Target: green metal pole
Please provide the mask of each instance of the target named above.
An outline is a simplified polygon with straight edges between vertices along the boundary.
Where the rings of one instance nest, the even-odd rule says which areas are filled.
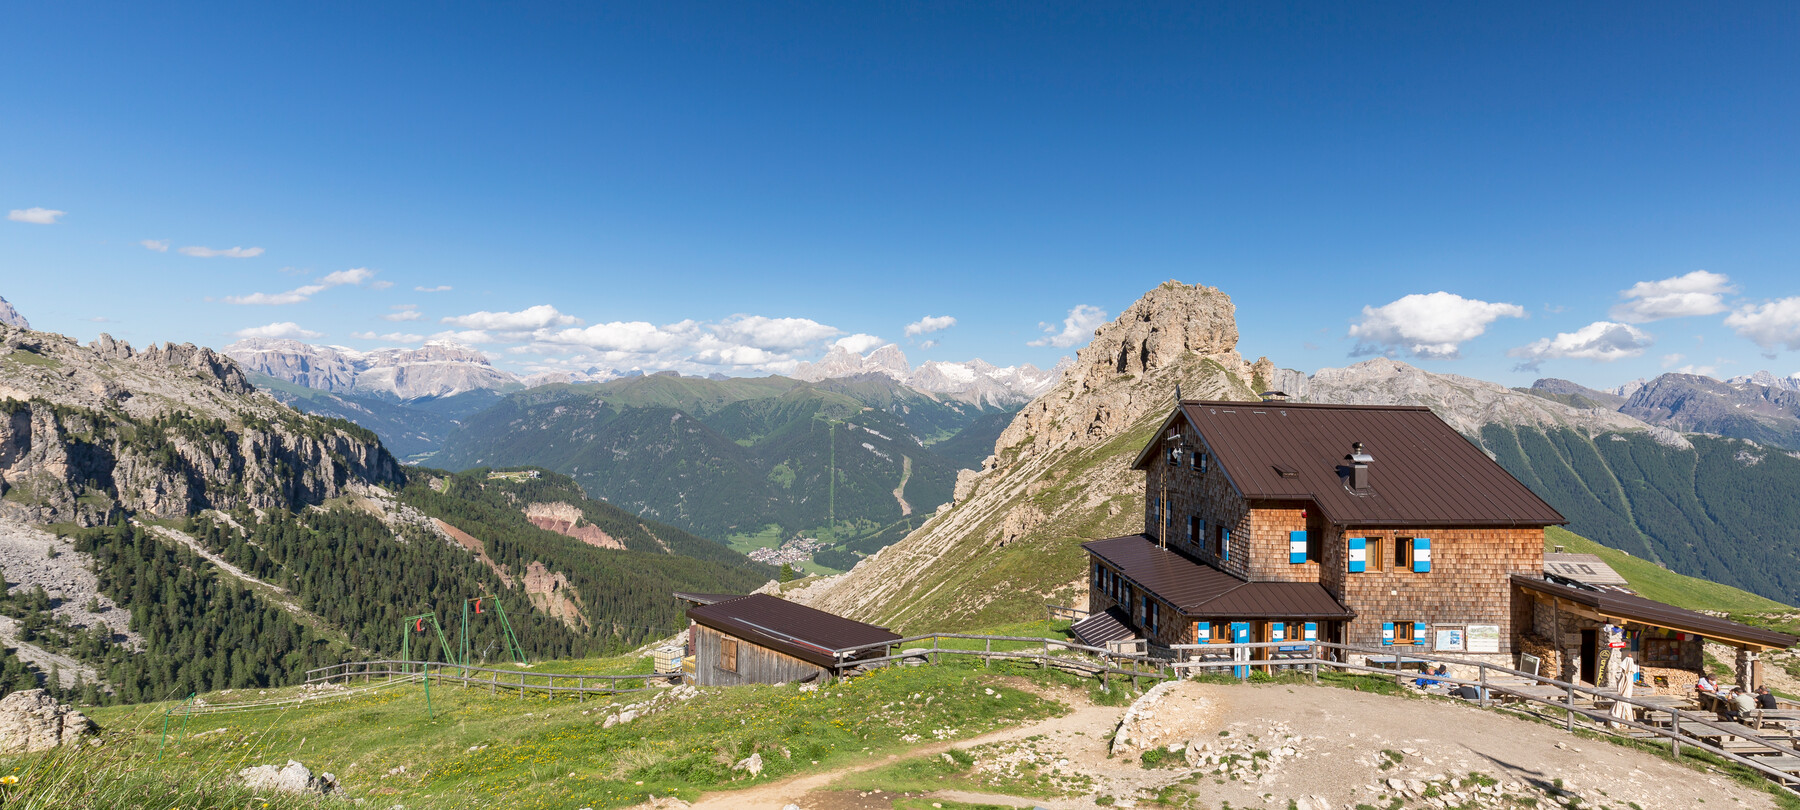
[[[462,605],[461,630],[459,640],[460,652],[459,656],[461,665],[467,666],[470,662],[469,619],[469,601],[465,599]]]
[[[165,711],[162,739],[159,745],[157,763],[161,762],[168,735],[168,728],[170,716],[177,709],[188,706],[197,697],[197,692],[192,694],[178,706]],[[185,734],[187,718],[191,716],[191,708],[184,716],[184,721],[181,733]]]
[[[428,664],[422,667],[422,675],[428,712],[428,719],[434,719],[434,713],[431,702],[430,691],[430,678],[429,667]]]
[[[507,616],[499,600],[495,599],[494,602],[497,614],[502,626],[506,639],[510,643],[513,656],[517,663],[523,664],[527,663],[526,657]]]

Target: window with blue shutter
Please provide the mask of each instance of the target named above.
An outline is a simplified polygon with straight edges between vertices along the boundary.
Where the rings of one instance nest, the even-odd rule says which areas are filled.
[[[1230,558],[1230,529],[1227,527],[1221,527],[1221,555],[1225,561],[1229,562]]]
[[[1290,564],[1299,564],[1307,561],[1308,532],[1302,531],[1290,531]]]
[[[1431,542],[1429,538],[1414,538],[1413,543],[1413,572],[1429,572],[1431,568]]]
[[[1353,537],[1348,539],[1348,571],[1354,573],[1365,572],[1367,559],[1367,539],[1360,537]]]
[[[1426,645],[1428,641],[1426,623],[1424,622],[1415,622],[1413,625],[1413,645],[1420,646]]]
[[[1395,640],[1395,622],[1383,622],[1382,639],[1382,645],[1387,646],[1393,645]]]

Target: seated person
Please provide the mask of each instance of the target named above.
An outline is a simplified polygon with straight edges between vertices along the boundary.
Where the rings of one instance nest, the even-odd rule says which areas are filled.
[[[1455,688],[1450,691],[1450,695],[1467,700],[1479,700],[1481,696],[1479,688],[1471,685],[1463,685]]]
[[[1762,686],[1757,689],[1756,700],[1757,709],[1772,710],[1780,708],[1779,702],[1776,697],[1772,694],[1767,686]]]
[[[1448,670],[1447,665],[1441,663],[1435,670],[1427,670],[1424,674],[1428,676],[1448,676]],[[1438,685],[1438,681],[1428,677],[1421,677],[1415,680],[1416,685],[1422,688]]]
[[[1755,701],[1739,686],[1732,690],[1730,699],[1721,701],[1718,716],[1722,721],[1733,722],[1742,722],[1751,717],[1756,709]]]

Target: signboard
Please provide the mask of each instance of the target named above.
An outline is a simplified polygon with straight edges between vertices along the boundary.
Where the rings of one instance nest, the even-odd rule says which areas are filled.
[[[1466,629],[1466,637],[1467,651],[1474,653],[1497,653],[1500,649],[1500,628],[1496,625],[1468,625]]]
[[[1463,651],[1465,647],[1465,637],[1464,630],[1460,627],[1440,627],[1435,630],[1435,642],[1434,649],[1438,651]]]

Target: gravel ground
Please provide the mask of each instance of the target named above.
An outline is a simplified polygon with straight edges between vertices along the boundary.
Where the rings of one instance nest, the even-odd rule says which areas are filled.
[[[91,558],[74,550],[72,541],[48,533],[23,523],[0,518],[0,569],[9,592],[41,586],[52,596],[53,613],[75,626],[86,628],[103,621],[113,633],[115,641],[127,642],[135,647],[141,645],[141,638],[128,630],[130,614],[99,592],[97,580],[91,569]],[[98,599],[100,611],[90,613],[85,606],[94,598]],[[49,553],[52,547],[58,552],[53,559]]]

